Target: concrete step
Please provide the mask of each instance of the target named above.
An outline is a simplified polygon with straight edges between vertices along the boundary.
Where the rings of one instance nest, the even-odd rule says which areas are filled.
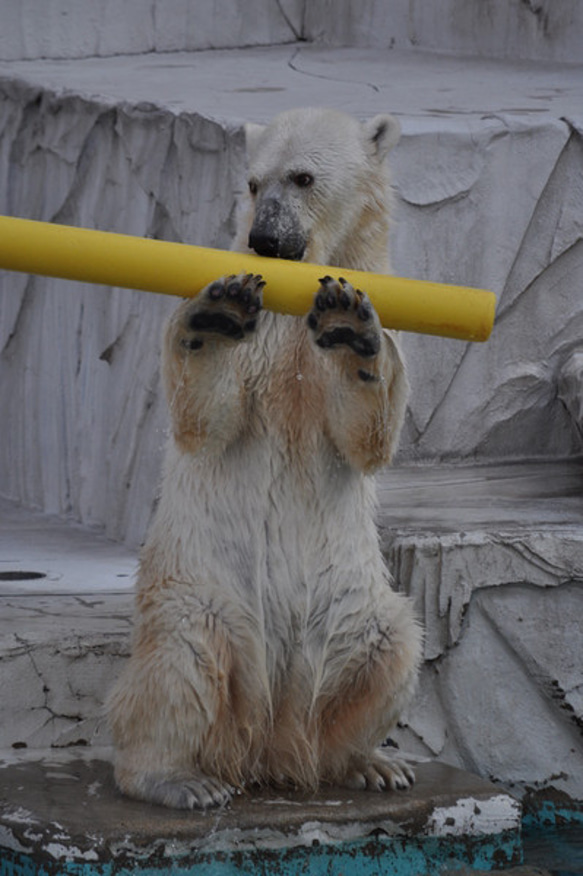
[[[539,463],[513,463],[477,466],[438,466],[387,470],[379,480],[379,523],[384,553],[398,585],[413,597],[425,629],[425,658],[420,688],[397,739],[405,750],[439,758],[523,789],[558,788],[574,800],[583,800],[583,679],[582,674],[583,634],[579,621],[583,607],[583,462],[574,460]]]
[[[329,873],[357,872],[366,876],[382,872],[401,874],[443,874],[461,868],[489,870],[521,862],[520,805],[512,796],[481,779],[440,764],[418,764],[416,785],[409,792],[380,794],[329,789],[311,796],[288,792],[256,792],[237,796],[227,808],[203,813],[182,813],[121,798],[113,786],[111,766],[102,760],[56,757],[54,752],[40,759],[15,758],[0,770],[0,874],[51,872],[81,872],[86,876],[116,872],[194,874],[221,876],[238,872]]]

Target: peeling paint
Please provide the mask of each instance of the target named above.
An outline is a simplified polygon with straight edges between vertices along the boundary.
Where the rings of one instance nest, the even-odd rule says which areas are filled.
[[[499,795],[486,800],[477,800],[472,798],[460,799],[452,806],[436,808],[427,823],[426,830],[429,835],[466,836],[484,832],[484,824],[490,823],[496,826],[496,830],[504,831],[517,829],[521,822],[521,807],[518,801],[514,800],[507,795]]]

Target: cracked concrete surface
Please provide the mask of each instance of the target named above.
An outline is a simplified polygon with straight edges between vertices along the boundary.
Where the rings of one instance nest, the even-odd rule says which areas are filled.
[[[4,703],[0,718],[0,749],[25,747],[38,748],[78,745],[105,745],[108,740],[103,714],[104,697],[124,658],[129,654],[132,606],[132,593],[102,593],[79,597],[55,594],[37,594],[18,597],[0,595],[0,684]]]
[[[240,8],[236,0],[197,0],[196,5],[184,0],[129,0],[114,10],[108,2],[95,3],[89,0],[50,0],[40,7],[33,0],[5,0],[3,11],[4,25],[0,34],[0,58],[7,60],[44,57],[65,58],[158,52],[169,52],[283,43],[302,38],[304,3],[300,0],[278,0],[274,3],[254,0],[245,5],[246,16],[240,16]]]
[[[134,553],[94,532],[42,514],[28,512],[0,499],[0,685],[4,705],[0,712],[0,749],[58,747],[74,745],[103,745],[108,739],[103,718],[103,702],[106,691],[129,649],[136,557]]]

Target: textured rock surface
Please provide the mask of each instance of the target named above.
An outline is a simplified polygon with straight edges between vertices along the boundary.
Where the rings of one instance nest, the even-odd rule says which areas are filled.
[[[32,596],[0,596],[1,627],[0,632],[0,682],[4,704],[0,718],[0,748],[20,747],[41,748],[86,745],[100,746],[109,742],[103,711],[104,698],[120,666],[120,659],[128,656],[132,606],[132,594],[90,593],[80,596],[37,593]]]
[[[0,400],[6,432],[0,443],[2,493],[30,505],[61,514],[72,513],[85,523],[105,525],[107,534],[139,544],[149,520],[159,474],[160,450],[165,438],[166,412],[159,388],[158,355],[162,321],[174,304],[171,299],[97,287],[83,287],[22,275],[3,276],[0,309],[0,342],[2,365]],[[234,188],[241,175],[239,136],[197,116],[177,116],[152,107],[119,107],[75,97],[58,98],[37,89],[8,84],[1,125],[5,133],[2,169],[2,212],[148,236],[227,245],[230,238]]]
[[[251,0],[245,4],[245,15],[240,14],[240,7],[236,0],[196,0],[195,4],[187,0],[126,0],[121,4],[105,0],[48,0],[39,5],[35,0],[3,0],[3,26],[0,32],[0,57],[3,61],[30,58],[76,58],[157,52],[170,52],[291,42],[301,36],[304,0],[279,0],[275,3],[264,0]]]
[[[583,437],[583,351],[573,353],[564,363],[559,375],[558,390],[559,397],[570,414],[580,433]]]
[[[580,463],[539,464],[403,471],[387,474],[382,481],[381,531],[388,561],[398,582],[415,598],[418,612],[426,627],[425,658],[419,693],[397,738],[404,749],[431,756],[522,786],[552,786],[565,790],[576,799],[583,799],[583,636],[580,625],[583,603],[583,468]]]
[[[492,0],[485,4],[482,0],[436,0],[430,3],[417,3],[413,0],[394,0],[382,3],[377,0],[365,0],[356,5],[350,0],[337,2],[307,3],[304,30],[308,38],[346,45],[411,47],[487,57],[537,59],[581,63],[581,30],[583,26],[583,12],[577,0]]]
[[[0,34],[0,60],[31,58],[73,58],[149,52],[167,52],[283,43],[301,39],[335,45],[417,48],[488,57],[580,62],[583,13],[579,0],[490,0],[437,0],[431,3],[419,3],[414,0],[362,0],[357,5],[351,0],[291,0],[247,0],[244,16],[235,0],[126,0],[120,5],[107,0],[46,0],[41,5],[33,0],[3,0],[3,25]]]

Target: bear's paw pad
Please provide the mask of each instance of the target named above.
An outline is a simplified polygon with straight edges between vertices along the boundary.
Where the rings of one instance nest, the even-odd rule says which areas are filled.
[[[232,340],[242,340],[256,329],[258,315],[262,307],[262,293],[265,283],[260,275],[248,274],[228,275],[213,282],[203,289],[193,301],[186,315],[186,327],[189,335],[183,339],[182,345],[194,351],[204,345],[198,333],[214,333]]]
[[[314,299],[313,307],[307,318],[308,325],[314,334],[315,343],[322,349],[329,349],[347,346],[360,356],[366,358],[374,356],[379,352],[381,343],[380,323],[369,299],[361,290],[355,288],[343,278],[336,280],[327,275],[320,280],[320,287]]]

